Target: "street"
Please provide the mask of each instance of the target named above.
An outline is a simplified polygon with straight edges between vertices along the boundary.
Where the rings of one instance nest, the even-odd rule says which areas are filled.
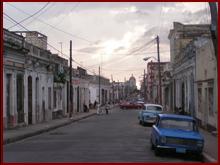
[[[97,115],[49,132],[42,134],[13,143],[4,146],[4,162],[195,162],[197,160],[188,156],[169,154],[164,153],[161,157],[156,157],[150,147],[149,139],[151,127],[149,126],[140,126],[137,119],[138,110],[125,110],[113,109],[109,115]]]

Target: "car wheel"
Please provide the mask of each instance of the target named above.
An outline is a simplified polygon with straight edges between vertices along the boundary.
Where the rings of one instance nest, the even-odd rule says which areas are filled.
[[[156,144],[154,148],[154,153],[156,156],[160,156],[161,155],[161,151],[157,146],[157,141]]]
[[[140,120],[139,119],[139,124],[142,125],[142,121]]]
[[[204,159],[203,155],[201,154],[203,153],[198,153],[194,156],[196,156],[196,160],[201,161],[205,160]]]
[[[154,152],[156,156],[160,156],[161,154],[161,152],[159,148],[155,147],[154,150]]]

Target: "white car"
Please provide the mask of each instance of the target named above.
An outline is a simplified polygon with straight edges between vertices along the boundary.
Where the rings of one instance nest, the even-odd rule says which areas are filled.
[[[163,107],[161,105],[157,104],[144,104],[144,109],[140,111],[138,116],[139,122],[139,123],[143,125],[149,123],[155,123],[157,114],[163,113]]]

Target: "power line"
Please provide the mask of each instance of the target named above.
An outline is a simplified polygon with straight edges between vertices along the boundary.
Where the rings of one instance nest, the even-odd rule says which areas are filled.
[[[55,26],[48,23],[38,18],[35,19],[37,20],[41,23],[45,24],[50,27],[67,35],[78,39],[84,41],[88,42],[87,43],[93,44],[96,42],[90,41],[89,40],[78,36],[65,31],[56,27]],[[8,2],[9,5],[22,12],[23,13],[27,14],[25,15],[31,15],[27,13],[15,6],[9,3]]]
[[[54,1],[49,7],[48,5],[46,10],[45,10],[35,17],[35,19],[40,16],[42,15],[55,5]]]
[[[49,10],[55,5],[54,1],[48,8],[47,6],[47,9],[42,12],[38,15],[32,18],[36,19]],[[33,20],[31,20],[26,23],[24,24],[27,26],[33,22]],[[23,28],[18,29],[20,30]],[[26,14],[26,13],[25,12],[25,14]]]
[[[146,46],[152,43],[154,43],[152,42],[156,39],[152,39],[154,40],[151,40],[140,47],[134,50],[130,53],[125,56],[124,56],[119,59],[116,60],[118,61],[115,61],[115,59],[110,60],[103,62],[102,65],[104,63],[105,65],[109,64],[113,62],[117,62],[121,61],[123,59],[132,55],[134,55],[134,53],[139,51],[145,47]],[[100,63],[96,63],[98,64],[95,64],[91,66],[89,66],[89,68],[92,67],[96,67],[94,66],[100,65]]]
[[[140,49],[146,48],[144,47],[150,44],[154,42],[152,41],[155,41],[155,39],[153,39],[151,40],[140,47],[128,54],[132,54],[136,52],[142,50]]]
[[[61,52],[57,49],[51,45],[47,42],[43,40],[42,41],[44,42],[49,46],[55,50],[59,52],[63,55],[69,58],[69,56]],[[90,70],[84,67],[79,63],[75,60],[72,61],[79,65],[83,68],[91,72]],[[13,21],[17,23],[17,21],[16,21],[5,13],[3,12],[4,15]],[[28,29],[19,23],[18,24],[26,30],[30,32]]]
[[[3,16],[4,18],[5,19],[10,22],[14,24],[14,22],[6,17],[7,16]]]
[[[74,8],[71,8],[70,12],[74,11],[79,5],[81,3],[79,2],[74,6],[72,7]],[[64,21],[64,19],[60,19],[62,20],[60,21],[56,24],[54,26],[56,27]],[[48,30],[49,29],[45,30],[48,31]],[[63,16],[65,16],[64,14]],[[62,11],[63,11],[63,10],[62,9]],[[50,26],[50,28],[51,28],[51,27]]]
[[[14,25],[8,28],[8,30],[12,28],[25,21],[29,19],[39,13],[45,8],[47,7],[50,2],[49,2],[47,3],[43,6],[43,7],[33,14],[27,17]]]

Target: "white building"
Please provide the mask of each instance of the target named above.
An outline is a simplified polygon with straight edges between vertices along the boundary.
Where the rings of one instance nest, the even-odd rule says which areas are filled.
[[[195,116],[195,102],[194,98],[195,98],[194,92],[195,86],[194,82],[195,80],[195,60],[196,60],[195,56],[196,48],[195,50],[194,40],[199,37],[204,36],[210,36],[210,25],[191,24],[185,25],[174,21],[174,28],[170,30],[168,38],[170,39],[170,48],[171,62],[173,78],[172,82],[173,86],[173,107],[170,109],[174,111],[181,108],[185,112],[183,113],[189,114]]]
[[[4,109],[3,113],[4,123],[4,128],[15,127],[19,125],[35,124],[36,123],[49,120],[52,118],[52,107],[53,101],[52,97],[53,89],[53,78],[52,63],[51,61],[52,55],[49,51],[31,44],[25,41],[25,38],[12,32],[4,30],[4,64],[3,68],[4,94]]]
[[[100,79],[100,103],[101,105],[105,104],[111,100],[110,95],[112,88],[111,83],[110,85],[109,79],[105,78],[101,76]],[[94,104],[95,100],[98,104],[99,102],[99,76],[94,75],[90,75],[89,77],[90,83],[89,82],[90,99],[90,103],[93,104]]]
[[[201,126],[202,126],[210,130],[217,130],[218,126],[218,108],[217,110],[218,105],[217,98],[218,98],[217,79],[217,60],[216,60],[213,46],[211,38],[204,37],[200,37],[195,41],[196,49],[196,66],[195,87],[195,99],[196,113],[196,117],[200,122]]]

